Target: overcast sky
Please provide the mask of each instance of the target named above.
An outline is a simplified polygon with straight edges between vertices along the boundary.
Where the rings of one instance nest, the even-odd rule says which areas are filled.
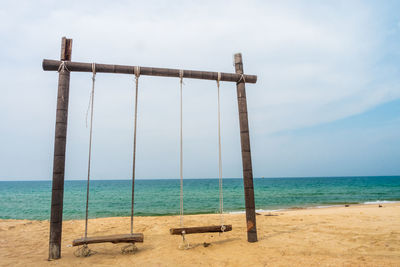
[[[59,59],[62,35],[73,39],[72,60],[77,61],[233,72],[233,53],[242,52],[245,72],[258,75],[258,83],[246,85],[254,177],[400,175],[400,1],[81,1],[18,1],[4,0],[0,9],[0,180],[51,180],[53,154],[57,83],[57,72],[43,72],[41,65],[43,58]],[[137,159],[137,178],[179,178],[179,79],[144,76],[140,78]],[[132,162],[134,79],[132,75],[98,74],[95,94],[92,175],[92,179],[130,179]],[[214,81],[184,80],[184,177],[189,178],[217,177],[217,89]],[[86,179],[89,131],[85,122],[91,84],[91,73],[72,73],[71,78],[66,170],[66,179]],[[223,177],[241,177],[240,141],[235,83],[221,83],[222,111]]]

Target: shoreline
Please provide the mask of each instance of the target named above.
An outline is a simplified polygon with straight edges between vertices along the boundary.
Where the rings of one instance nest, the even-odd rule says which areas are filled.
[[[276,212],[289,211],[302,210],[321,209],[334,208],[350,206],[378,205],[396,204],[400,204],[400,201],[383,200],[381,201],[368,201],[361,203],[336,204],[319,205],[317,204],[314,206],[296,206],[287,208],[269,209],[256,209],[256,213]],[[179,214],[167,214],[159,215],[135,215],[135,217],[170,217],[179,216]],[[41,219],[24,219],[4,218],[0,218],[0,221],[4,220],[27,221],[49,221],[49,219],[39,220]],[[125,218],[130,216],[128,215],[126,216],[117,216],[95,217],[89,218],[89,220],[105,218]],[[217,215],[220,213],[188,213],[184,215],[190,216],[193,215]],[[224,215],[235,214],[245,214],[244,210],[239,211],[234,211],[224,212]],[[84,218],[75,218],[73,219],[67,219],[63,221],[84,220]]]
[[[297,210],[318,209],[323,209],[330,208],[343,207],[358,206],[371,205],[400,204],[400,201],[390,201],[385,200],[381,201],[369,201],[362,203],[356,203],[340,204],[336,204],[328,205],[330,204],[325,205],[309,206],[302,206],[286,208],[270,209],[272,210],[266,209],[257,209],[256,212],[261,213],[265,212],[292,211]],[[243,214],[246,212],[244,211],[234,211],[230,212],[227,212],[227,214]]]

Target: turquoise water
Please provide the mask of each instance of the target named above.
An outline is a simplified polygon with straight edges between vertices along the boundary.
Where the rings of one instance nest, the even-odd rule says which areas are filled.
[[[379,201],[400,201],[400,176],[382,176],[378,177],[340,177],[318,178],[259,178],[254,180],[255,188],[256,208],[260,210],[271,210],[298,207],[328,206],[349,203],[361,203]],[[49,219],[50,213],[51,189],[51,181],[9,181],[0,183],[0,219],[23,219],[44,220]],[[137,180],[135,185],[135,214],[143,216],[179,214],[179,180],[161,180]],[[130,204],[131,180],[93,180],[91,184],[89,218],[101,217],[130,216]],[[184,184],[184,209],[186,214],[209,213],[217,213],[219,206],[218,179],[185,179]],[[86,190],[86,181],[66,181],[64,199],[64,219],[83,219],[85,214]],[[243,179],[224,179],[224,211],[229,212],[239,212],[244,210]]]

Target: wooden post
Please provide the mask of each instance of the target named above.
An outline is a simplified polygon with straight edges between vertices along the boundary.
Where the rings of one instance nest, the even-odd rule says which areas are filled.
[[[252,168],[249,133],[248,122],[247,103],[246,99],[245,82],[246,82],[244,76],[237,83],[237,92],[239,116],[240,129],[241,145],[242,160],[243,172],[243,176],[245,199],[246,216],[247,230],[247,234],[248,242],[257,242],[257,235],[256,222],[255,207],[254,192]],[[235,70],[237,74],[243,74],[243,70],[242,55],[239,53],[234,55]]]
[[[63,205],[64,183],[65,159],[67,128],[68,111],[69,93],[70,73],[66,68],[60,68],[59,72],[58,89],[57,102],[54,149],[53,172],[51,210],[49,246],[49,260],[58,259],[61,257],[61,247],[62,225]],[[72,45],[72,39],[68,39],[64,37],[62,38],[61,53],[61,61],[71,61]]]

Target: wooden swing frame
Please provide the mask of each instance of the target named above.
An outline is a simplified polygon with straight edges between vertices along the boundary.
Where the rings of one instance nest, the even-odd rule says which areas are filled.
[[[72,40],[63,36],[61,46],[61,55],[60,60],[43,60],[42,68],[46,71],[59,71],[56,118],[54,151],[51,206],[49,246],[49,260],[61,258],[61,246],[62,224],[66,145],[68,113],[70,72],[92,72],[92,63],[71,62]],[[235,73],[220,73],[220,81],[236,82],[239,117],[244,189],[247,232],[247,242],[257,242],[257,235],[253,179],[250,144],[245,83],[256,83],[257,75],[244,75],[243,68],[242,55],[238,52],[234,57]],[[73,245],[108,242],[115,243],[123,243],[143,242],[143,234],[117,235],[87,238],[74,240]],[[224,229],[219,225],[215,226],[176,228],[171,229],[171,234],[182,234],[183,230],[187,234],[193,233],[229,231],[233,226],[227,224]],[[101,64],[96,64],[96,73],[108,73],[133,74],[136,66]],[[140,67],[140,74],[151,76],[180,77],[181,70],[177,69]],[[183,70],[183,78],[188,78],[208,80],[218,80],[218,72]]]

